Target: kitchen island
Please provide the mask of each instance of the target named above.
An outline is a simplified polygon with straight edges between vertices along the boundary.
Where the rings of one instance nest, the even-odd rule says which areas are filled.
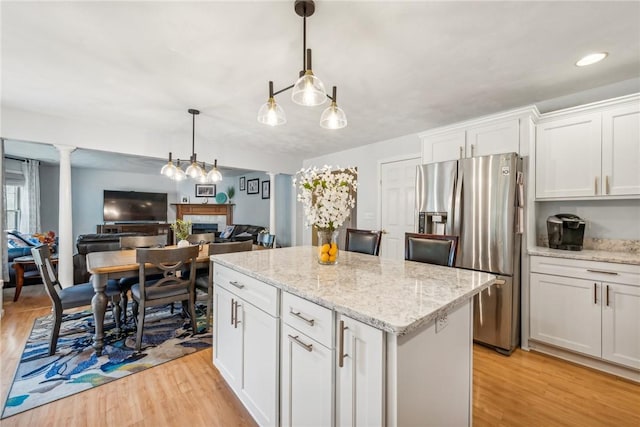
[[[471,425],[472,335],[472,297],[495,282],[495,275],[407,261],[399,261],[342,251],[337,265],[329,266],[317,264],[315,247],[293,247],[287,248],[211,256],[214,286],[214,364],[258,423],[264,425]]]

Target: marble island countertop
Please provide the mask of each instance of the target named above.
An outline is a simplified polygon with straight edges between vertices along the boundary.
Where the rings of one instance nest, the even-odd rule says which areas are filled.
[[[440,313],[449,311],[489,286],[495,282],[496,277],[490,274],[408,261],[399,261],[345,251],[340,252],[338,264],[333,266],[321,265],[316,260],[316,247],[300,246],[276,249],[215,255],[210,258],[215,262],[328,308],[349,316],[382,330],[398,335],[403,335],[435,320]]]
[[[595,261],[616,263],[636,265],[640,265],[640,253],[634,252],[619,252],[600,250],[591,250],[573,251],[554,249],[538,246],[528,250],[529,255],[552,257],[581,260]]]

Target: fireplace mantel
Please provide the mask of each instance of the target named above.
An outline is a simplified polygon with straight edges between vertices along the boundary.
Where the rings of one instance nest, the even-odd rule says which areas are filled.
[[[182,220],[185,215],[226,215],[226,224],[233,224],[233,208],[236,204],[171,204],[176,207],[176,218]]]

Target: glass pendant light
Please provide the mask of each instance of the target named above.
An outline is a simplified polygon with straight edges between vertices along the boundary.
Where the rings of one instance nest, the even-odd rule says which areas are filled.
[[[194,154],[191,158],[191,164],[186,168],[185,173],[186,175],[193,179],[197,179],[199,178],[204,174],[202,169],[199,164],[198,164],[196,159],[196,155]]]
[[[342,109],[337,106],[336,97],[337,89],[334,85],[333,90],[333,94],[332,101],[329,107],[323,111],[320,120],[320,126],[327,129],[339,129],[343,128],[347,126],[347,120],[346,115]]]
[[[180,161],[178,158],[174,175],[170,178],[176,181],[182,181],[186,178],[186,174],[185,173],[182,169],[180,165]]]
[[[286,117],[284,111],[275,101],[273,94],[273,83],[271,80],[269,83],[269,98],[267,102],[259,108],[258,117],[258,122],[268,125],[273,126],[281,125],[286,123]]]
[[[168,162],[162,168],[160,172],[161,174],[170,178],[174,176],[176,172],[176,167],[173,163],[172,158],[172,154],[170,151]]]
[[[294,85],[292,95],[292,101],[300,105],[307,106],[315,106],[323,104],[327,99],[325,87],[321,81],[313,74],[311,64],[311,49],[307,49],[306,54],[307,64],[305,73],[298,79]]]
[[[217,167],[217,159],[215,159],[213,168],[212,168],[207,175],[207,179],[208,181],[213,183],[218,182],[222,180],[222,176],[220,172]]]

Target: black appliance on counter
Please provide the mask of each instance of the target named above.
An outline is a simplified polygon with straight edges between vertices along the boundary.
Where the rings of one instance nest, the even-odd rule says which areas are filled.
[[[576,215],[566,214],[558,214],[548,217],[547,222],[548,239],[550,248],[566,250],[579,251],[583,249],[583,242],[585,227],[585,221]]]

